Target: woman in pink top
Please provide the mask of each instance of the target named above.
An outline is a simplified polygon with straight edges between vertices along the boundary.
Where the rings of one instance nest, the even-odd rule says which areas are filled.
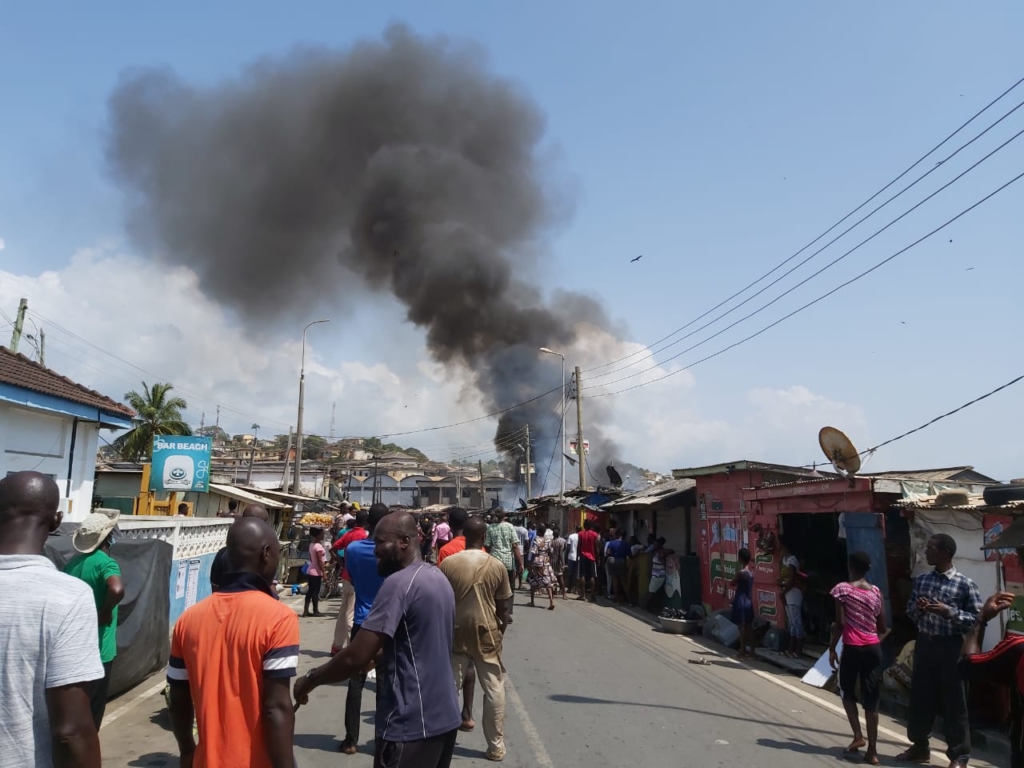
[[[866,746],[865,761],[872,765],[879,765],[877,753],[878,715],[881,676],[883,669],[881,642],[888,634],[880,589],[868,582],[866,576],[871,566],[870,556],[862,551],[849,555],[848,564],[850,581],[836,586],[831,593],[836,602],[837,618],[832,630],[830,650],[830,663],[833,669],[839,668],[839,679],[844,706],[855,737],[845,752],[852,754]],[[855,690],[859,679],[867,727],[867,738],[866,742],[861,730]],[[842,658],[838,658],[837,647],[841,635],[843,641]]]
[[[307,577],[307,593],[305,599],[303,617],[311,616],[318,617],[323,615],[319,612],[319,597],[325,565],[326,551],[322,543],[324,532],[322,528],[312,528],[310,532],[311,536],[311,541],[309,549],[309,560],[306,573]],[[312,615],[309,610],[311,603],[313,610]]]

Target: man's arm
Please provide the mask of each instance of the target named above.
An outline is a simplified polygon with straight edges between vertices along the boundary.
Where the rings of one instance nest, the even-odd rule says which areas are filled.
[[[523,569],[523,558],[518,544],[513,544],[512,547],[514,557],[517,567],[517,573],[521,573]]]
[[[916,624],[921,615],[921,610],[918,603],[921,596],[918,587],[920,577],[914,579],[911,593],[909,598],[906,612],[908,617]]]
[[[503,600],[496,600],[496,616],[500,632],[504,634],[508,625],[509,614],[508,601],[507,599]]]
[[[977,623],[983,604],[978,587],[974,582],[968,579],[959,596],[958,605],[948,606],[948,616],[953,624],[965,630],[973,629]]]
[[[54,768],[100,768],[101,762],[98,734],[91,715],[87,682],[83,682],[47,689],[47,706],[49,715],[53,762]]]
[[[383,649],[387,636],[364,628],[359,631],[348,646],[321,666],[312,670],[296,682],[294,692],[295,700],[300,704],[307,704],[309,692],[319,686],[346,680],[363,671],[376,657],[378,652]]]
[[[291,697],[290,677],[270,676],[265,674],[263,678],[263,695],[261,705],[264,722],[264,739],[271,765],[275,768],[294,768],[295,764],[293,751],[294,731],[294,710]]]
[[[170,692],[169,710],[172,730],[178,746],[182,768],[190,768],[196,747],[193,731],[194,711],[189,682],[185,680],[169,680]]]
[[[104,625],[110,624],[112,620],[112,613],[114,608],[124,599],[125,593],[123,582],[120,575],[111,575],[105,580],[106,590],[104,601],[98,612],[99,622]]]

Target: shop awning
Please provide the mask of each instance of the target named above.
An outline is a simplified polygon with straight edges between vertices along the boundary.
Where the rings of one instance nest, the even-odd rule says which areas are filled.
[[[272,509],[283,509],[292,505],[266,496],[258,495],[250,491],[239,488],[235,486],[213,483],[209,483],[210,492],[233,499],[251,504],[257,504]]]

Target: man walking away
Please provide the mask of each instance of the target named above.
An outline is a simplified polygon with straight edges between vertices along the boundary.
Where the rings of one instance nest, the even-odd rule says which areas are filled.
[[[578,587],[577,583],[578,575],[578,547],[579,535],[582,530],[578,525],[574,532],[567,537],[566,559],[568,572],[568,584],[570,589],[578,593]]]
[[[377,527],[389,514],[390,510],[385,504],[377,502],[371,506],[367,515],[368,535],[349,544],[346,549],[346,565],[355,595],[353,622],[348,645],[357,636],[370,611],[384,579],[378,571],[374,542],[372,538]],[[346,734],[338,749],[345,754],[355,754],[357,750],[362,712],[362,694],[368,675],[363,671],[349,678],[344,717]]]
[[[450,768],[461,718],[450,664],[455,617],[455,600],[452,587],[441,571],[422,562],[416,523],[410,514],[398,511],[384,518],[375,528],[374,539],[378,570],[386,578],[362,627],[348,647],[296,682],[295,699],[305,705],[310,692],[319,686],[341,681],[360,673],[383,651],[378,682],[374,768]]]
[[[57,768],[101,768],[99,737],[90,712],[90,691],[103,676],[93,595],[84,583],[58,571],[43,552],[48,535],[59,527],[63,515],[58,511],[60,492],[52,478],[35,472],[15,472],[0,480],[0,714],[0,762],[5,766]]]
[[[943,711],[943,726],[951,768],[966,766],[970,755],[970,739],[965,689],[958,670],[964,637],[975,625],[983,605],[977,585],[951,564],[956,552],[956,542],[947,534],[938,534],[928,540],[925,559],[934,569],[916,578],[908,604],[907,615],[916,623],[918,634],[914,652],[910,705],[907,734],[912,746],[896,758],[902,761],[928,763],[930,759],[929,740],[937,712]]]
[[[551,554],[551,562],[557,581],[560,592],[563,600],[566,599],[566,590],[565,577],[566,563],[567,543],[557,528],[552,529]]]
[[[440,568],[452,585],[456,602],[455,627],[451,661],[457,688],[462,687],[465,675],[474,669],[484,689],[483,728],[488,747],[486,757],[494,762],[502,760],[506,753],[503,736],[505,699],[504,686],[504,669],[501,659],[502,640],[508,617],[508,601],[512,596],[512,590],[502,564],[482,550],[487,533],[485,523],[475,518],[466,523],[466,550],[445,560]],[[465,725],[465,707],[462,719]]]
[[[597,571],[598,533],[593,530],[593,523],[589,520],[585,520],[582,531],[579,535],[578,550],[578,583],[579,595],[578,600],[587,600],[588,587],[591,593],[591,602],[597,602]]]
[[[528,543],[529,545],[529,531],[525,524],[525,519],[523,524],[515,526],[514,530],[518,538],[518,543],[520,551],[523,555],[524,561],[527,553],[529,552]],[[523,590],[523,576],[525,568],[522,564],[517,571],[518,589]],[[503,519],[500,515],[499,522]]]
[[[337,618],[331,651],[332,655],[348,645],[354,624],[354,615],[356,599],[355,591],[347,565],[346,553],[350,545],[368,537],[369,510],[360,509],[351,523],[354,526],[331,546],[342,566],[340,579],[341,591],[341,603]]]
[[[211,566],[210,576],[212,591],[217,592],[224,577],[233,571],[228,555],[228,549],[225,545],[217,553]],[[268,523],[270,519],[269,513],[263,506],[252,504],[245,507],[242,513],[242,518],[251,517],[256,518]],[[275,589],[273,596],[277,597]]]
[[[488,529],[485,546],[492,556],[500,560],[508,573],[510,587],[514,590],[517,574],[521,576],[523,570],[523,561],[517,533],[511,524],[506,521],[506,512],[502,509],[498,509],[496,513],[498,522]],[[508,599],[508,623],[513,623],[514,597]]]
[[[65,566],[64,572],[83,581],[92,591],[97,611],[100,655],[104,670],[104,677],[94,684],[90,697],[90,707],[97,731],[101,725],[107,701],[112,664],[117,652],[116,631],[118,623],[118,604],[123,600],[125,593],[119,566],[109,555],[120,513],[114,509],[89,514],[72,536],[73,547],[80,553]]]
[[[627,540],[627,534],[624,527],[619,529],[619,539],[610,542],[607,546],[607,565],[610,585],[615,601],[620,604],[625,603],[627,594],[625,581],[627,564],[630,554],[630,546]]]
[[[438,566],[448,557],[466,549],[466,542],[464,534],[464,529],[469,517],[468,512],[464,509],[456,507],[449,511],[448,518],[452,536],[451,540],[441,548],[438,554]]]
[[[270,585],[279,565],[280,549],[275,530],[258,518],[241,518],[230,527],[227,537],[228,556],[235,570],[225,576],[218,592],[187,609],[174,626],[167,676],[170,687],[170,711],[172,727],[181,755],[181,765],[259,768],[293,768],[294,718],[289,679],[296,674],[299,648],[299,623],[295,612],[275,599]],[[198,727],[199,746],[193,735],[193,717]]]

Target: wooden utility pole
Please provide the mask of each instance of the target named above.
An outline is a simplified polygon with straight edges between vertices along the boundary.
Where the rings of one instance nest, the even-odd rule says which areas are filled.
[[[575,382],[577,413],[577,424],[578,428],[577,439],[577,449],[579,476],[579,486],[582,490],[587,488],[586,477],[586,454],[584,441],[583,420],[582,399],[581,370],[579,366],[575,366]]]
[[[289,468],[291,455],[293,434],[292,431],[292,427],[289,427],[289,432],[286,450],[284,460],[284,466],[282,478],[282,491],[286,493],[288,492]]]
[[[526,483],[527,501],[532,497],[531,456],[530,431],[529,423],[525,428],[525,441]]]
[[[480,487],[481,509],[486,511],[486,496],[482,460],[478,460],[478,469],[480,477]]]
[[[39,364],[45,367],[45,332],[42,328],[39,331]]]
[[[23,331],[26,312],[28,307],[28,303],[26,298],[21,298],[15,321],[9,348],[12,353],[17,353],[19,344]]]

